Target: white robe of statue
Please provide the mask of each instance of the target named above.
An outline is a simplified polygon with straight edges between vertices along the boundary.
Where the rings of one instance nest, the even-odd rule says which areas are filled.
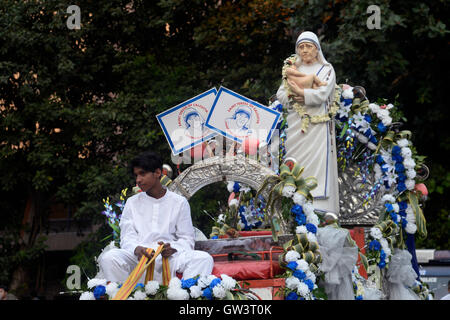
[[[282,83],[277,93],[277,98],[288,111],[287,120],[288,128],[286,132],[287,135],[285,144],[286,148],[286,158],[291,157],[297,160],[298,164],[304,167],[303,177],[313,176],[317,178],[318,186],[311,192],[314,198],[313,205],[318,210],[339,214],[339,200],[338,177],[335,131],[333,120],[316,124],[310,123],[306,132],[301,132],[301,119],[299,115],[290,104],[287,95],[287,91]],[[322,86],[315,89],[304,89],[304,96],[306,113],[312,116],[327,114],[330,107],[334,100],[336,77],[332,65],[327,62],[323,56],[319,46],[319,60],[311,65],[300,64],[297,70],[306,74],[316,74],[323,81],[327,82],[327,86]],[[318,42],[317,37],[311,37]]]

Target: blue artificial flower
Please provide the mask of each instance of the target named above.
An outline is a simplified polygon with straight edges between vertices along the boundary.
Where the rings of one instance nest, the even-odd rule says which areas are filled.
[[[134,289],[135,290],[139,288],[145,288],[144,284],[142,283],[137,283]]]
[[[292,270],[293,271],[295,271],[298,265],[297,263],[298,262],[292,261],[288,263],[286,267]]]
[[[297,277],[300,280],[302,280],[306,278],[306,274],[301,270],[295,270],[293,274],[293,276]]]
[[[298,215],[303,213],[303,211],[302,206],[301,206],[297,204],[296,204],[291,208],[291,212],[295,215]]]
[[[406,210],[408,205],[406,201],[402,201],[398,202],[398,203],[400,210]]]
[[[306,228],[309,232],[313,232],[311,233],[316,234],[317,230],[317,228],[314,224],[308,223],[306,224]]]
[[[298,300],[298,296],[295,292],[291,292],[286,296],[285,300]]]
[[[233,186],[233,192],[237,193],[238,192],[240,191],[240,186],[238,182],[235,182]]]
[[[198,281],[198,278],[194,279],[195,278],[190,278],[188,279],[182,279],[181,281],[181,285],[183,289],[187,289],[191,287],[192,286],[196,285]]]
[[[281,112],[282,112],[283,106],[281,103],[279,103],[275,106],[274,110]]]
[[[364,132],[364,136],[366,136],[367,138],[371,138],[369,137],[373,134],[372,133],[370,129],[368,129]]]
[[[369,244],[369,248],[370,250],[374,250],[377,251],[381,249],[381,245],[379,241],[375,240],[372,240]]]
[[[363,299],[362,295],[359,295],[355,297],[355,300],[363,300]]]
[[[218,236],[216,235],[214,236],[212,236],[211,239],[218,239]]]
[[[295,221],[296,221],[299,226],[300,224],[300,226],[305,224],[306,222],[306,216],[304,214],[300,214],[295,217]]]
[[[390,189],[391,186],[390,185],[386,179],[384,182],[385,183],[383,183],[386,189]]]
[[[396,162],[395,167],[396,172],[403,172],[405,171],[405,167],[404,167],[403,163],[397,163]]]
[[[369,139],[369,141],[373,143],[373,144],[377,144],[378,142],[378,141],[374,135],[371,135]]]
[[[397,224],[398,224],[397,215],[395,212],[390,212],[391,219]]]
[[[401,155],[401,148],[397,145],[393,147],[392,150],[392,154],[393,156],[397,155]]]
[[[402,226],[402,228],[405,228],[408,222],[407,221],[407,220],[402,218],[401,222]]]
[[[389,212],[394,211],[393,206],[391,203],[385,203],[385,205],[384,205],[386,208],[387,212]]]
[[[365,120],[370,123],[372,120],[371,116],[369,114],[365,114],[364,117]]]
[[[386,262],[384,261],[380,261],[378,264],[379,268],[382,269],[386,266]]]
[[[204,289],[202,295],[208,299],[208,300],[212,300],[213,298],[212,293],[212,289],[209,287],[208,287]]]
[[[385,250],[380,250],[380,259],[381,261],[385,261],[386,255],[387,254],[383,251]]]
[[[382,133],[384,133],[387,129],[382,122],[378,122],[380,123],[377,125],[378,130]]]
[[[353,99],[344,99],[344,105],[347,106],[353,103]]]
[[[397,190],[400,192],[402,192],[407,189],[405,183],[403,182],[399,182],[397,186]]]
[[[389,168],[387,164],[383,164],[381,167],[381,169],[383,172],[387,172],[389,169]]]
[[[400,182],[405,182],[407,178],[407,176],[402,172],[398,174],[398,179],[396,179]]]
[[[97,300],[103,296],[105,295],[106,291],[106,290],[105,286],[101,285],[95,287],[93,293],[96,300],[97,298]]]
[[[211,289],[215,287],[215,286],[221,282],[221,279],[220,278],[216,278],[212,280],[209,286]]]
[[[314,288],[314,282],[312,280],[308,279],[303,282],[308,286],[308,287],[311,292]]]
[[[382,156],[381,155],[377,155],[376,158],[376,162],[380,165],[384,164],[384,160]]]
[[[400,210],[399,213],[400,216],[404,218],[406,218],[407,215],[405,210]]]
[[[392,158],[396,163],[402,163],[404,160],[404,158],[400,155],[393,155]]]

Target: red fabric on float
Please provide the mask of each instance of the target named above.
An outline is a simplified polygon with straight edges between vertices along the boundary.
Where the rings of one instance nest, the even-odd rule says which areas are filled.
[[[237,280],[267,279],[271,279],[274,276],[283,273],[283,270],[279,267],[278,261],[262,260],[257,261],[218,261],[214,263],[212,274],[218,277],[222,274],[225,274]],[[271,278],[270,268],[272,262],[273,274]]]

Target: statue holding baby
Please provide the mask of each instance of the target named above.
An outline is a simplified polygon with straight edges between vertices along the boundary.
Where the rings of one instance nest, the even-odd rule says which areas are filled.
[[[299,165],[304,167],[303,177],[315,176],[319,185],[311,192],[314,198],[314,206],[317,211],[330,212],[339,215],[339,197],[335,131],[333,113],[336,83],[336,76],[332,65],[325,59],[317,36],[312,32],[307,31],[300,34],[295,44],[295,54],[285,60],[282,72],[282,83],[277,92],[277,98],[287,111],[286,152],[286,158],[293,158]]]

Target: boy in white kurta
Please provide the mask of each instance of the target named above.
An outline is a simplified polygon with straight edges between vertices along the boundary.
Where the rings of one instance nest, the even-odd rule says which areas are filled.
[[[127,199],[120,222],[121,235],[120,240],[120,249],[116,248],[106,252],[99,257],[99,263],[100,271],[106,280],[116,282],[124,282],[135,267],[143,254],[147,255],[146,248],[157,248],[162,241],[165,245],[162,255],[169,258],[171,277],[175,277],[177,272],[182,273],[185,279],[200,275],[210,275],[213,268],[213,259],[207,252],[194,250],[194,238],[195,234],[191,218],[190,207],[187,199],[166,189],[160,182],[162,162],[157,153],[147,152],[142,154],[132,161],[131,166],[136,178],[137,185],[141,188],[141,192]],[[155,261],[154,279],[162,283],[162,260],[160,254]]]

